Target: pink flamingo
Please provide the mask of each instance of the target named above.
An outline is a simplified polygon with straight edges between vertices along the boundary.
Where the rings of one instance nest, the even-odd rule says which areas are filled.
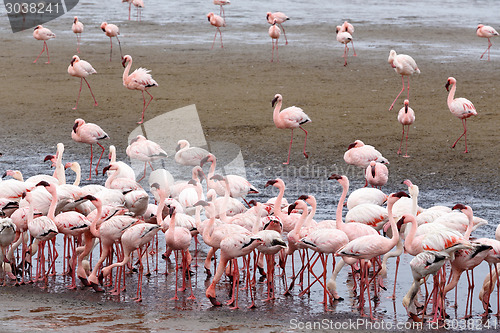
[[[366,289],[368,296],[370,311],[370,317],[373,321],[374,319],[372,312],[371,301],[369,291],[368,268],[368,262],[365,260],[370,260],[380,255],[382,255],[390,251],[397,243],[399,239],[399,233],[392,212],[392,207],[397,200],[404,196],[409,196],[404,192],[400,192],[396,193],[392,193],[387,199],[388,204],[389,222],[391,226],[392,236],[390,239],[382,236],[378,234],[359,237],[351,241],[337,252],[336,255],[341,256],[345,256],[356,259],[361,259],[362,264],[361,266],[362,272],[361,274],[363,282],[361,284],[361,291],[360,293],[363,300],[364,289]],[[362,307],[363,301],[360,301],[361,309],[361,313],[363,313],[363,309]],[[377,271],[372,279],[376,277],[379,271]]]
[[[220,14],[223,18],[225,23],[225,12],[223,6],[228,5],[231,3],[229,0],[213,0],[213,4],[215,5],[219,5],[220,7]]]
[[[179,164],[189,166],[199,166],[201,161],[202,160],[209,155],[208,151],[202,148],[198,147],[191,147],[189,142],[186,140],[179,140],[177,144],[175,157],[175,161]]]
[[[76,15],[74,18],[74,20],[72,26],[72,31],[76,34],[77,42],[77,53],[80,53],[79,50],[81,38],[81,34],[84,30],[84,26],[82,22],[81,23]]]
[[[125,69],[123,75],[123,85],[127,88],[131,90],[139,90],[142,92],[143,100],[143,107],[141,119],[137,124],[142,124],[144,120],[144,115],[145,111],[154,97],[149,93],[148,88],[158,86],[157,82],[152,78],[151,74],[149,74],[150,70],[145,69],[141,68],[136,69],[133,73],[129,75],[129,72],[132,65],[133,60],[130,55],[125,55],[127,56],[123,57],[122,64]],[[144,94],[144,92],[148,93],[151,98],[146,105]]]
[[[274,50],[276,46],[277,60],[279,63],[278,44],[279,39],[281,32],[281,30],[276,25],[277,21],[278,20],[274,19],[273,23],[269,29],[268,32],[269,35],[272,39],[272,57],[271,62],[273,62],[274,58]]]
[[[348,32],[352,36],[355,30],[353,25],[347,21],[344,21],[344,22],[341,27],[342,29],[342,31]],[[353,48],[353,52],[354,52],[353,56],[357,56],[356,52],[354,48],[354,43],[352,39],[351,42]]]
[[[95,69],[93,68],[91,64],[86,61],[82,60],[76,55],[74,55],[68,68],[68,73],[72,76],[81,78],[81,83],[77,100],[76,104],[73,110],[77,109],[83,82],[84,79],[94,99],[94,106],[99,106],[96,100],[89,84],[86,79],[86,77],[92,74],[97,73]]]
[[[487,38],[488,40],[488,46],[481,56],[480,58],[481,60],[487,51],[488,53],[488,61],[490,61],[490,49],[492,45],[490,38],[499,35],[497,31],[493,28],[490,26],[486,26],[482,24],[479,24],[476,30],[476,33],[478,37]]]
[[[129,145],[126,150],[126,154],[132,159],[136,159],[144,162],[144,173],[142,177],[139,181],[145,178],[147,164],[149,164],[152,170],[154,170],[150,162],[160,159],[168,157],[167,153],[162,149],[160,145],[152,141],[147,139],[143,135],[138,135],[136,138],[132,139]]]
[[[112,37],[116,37],[117,40],[119,44],[121,58],[123,59],[120,40],[119,41],[118,35],[120,35],[119,29],[117,25],[111,24],[106,23],[108,22],[103,22],[100,27],[105,34],[106,36],[110,37],[110,62],[112,59]]]
[[[409,132],[410,125],[414,124],[415,118],[415,114],[412,108],[409,107],[409,101],[407,98],[404,102],[404,107],[399,110],[397,120],[402,124],[403,128],[402,136],[401,139],[400,146],[397,152],[398,155],[401,154],[401,149],[403,140],[405,133],[405,126],[407,126],[405,146],[405,155],[402,156],[405,157],[410,157],[407,153],[408,132]]]
[[[382,187],[387,183],[388,179],[388,170],[385,164],[374,162],[376,161],[371,161],[369,166],[367,168],[365,173],[365,177],[368,184],[372,185],[374,187]]]
[[[137,21],[141,21],[141,14],[144,7],[144,1],[142,0],[133,0],[132,3],[136,8],[137,10]]]
[[[285,45],[288,45],[288,43],[286,35],[285,30],[282,25],[285,21],[289,20],[289,17],[285,15],[285,14],[281,12],[277,12],[271,13],[272,12],[267,12],[266,17],[267,21],[269,24],[273,24],[274,20],[276,20],[276,24],[278,24],[281,29],[282,30],[286,41]]]
[[[300,218],[300,214],[294,213],[289,214],[285,214],[282,210],[282,203],[287,200],[284,197],[284,193],[286,188],[283,180],[279,178],[273,180],[269,180],[264,187],[273,186],[279,189],[279,193],[277,197],[273,206],[273,210],[274,216],[279,218],[283,225],[283,231],[288,233],[292,231]]]
[[[348,146],[347,150],[344,154],[344,161],[348,164],[357,166],[364,169],[368,167],[371,161],[374,161],[385,164],[389,164],[389,161],[376,149],[370,145],[365,145],[363,141],[359,140],[356,140]]]
[[[5,271],[1,265],[6,261],[4,261],[6,252],[6,250],[14,241],[16,237],[16,225],[12,221],[12,219],[8,218],[1,217],[3,213],[0,209],[0,283],[1,281],[5,287]]]
[[[394,69],[398,74],[402,76],[402,89],[393,102],[388,110],[392,110],[393,107],[396,101],[405,89],[404,82],[404,77],[407,76],[407,82],[408,80],[407,89],[407,98],[409,101],[409,95],[410,85],[409,80],[411,75],[415,73],[420,74],[420,71],[414,59],[410,56],[403,54],[397,54],[395,50],[391,50],[389,55],[388,62]]]
[[[102,150],[102,152],[97,163],[95,170],[97,176],[98,172],[98,166],[103,154],[105,149],[99,142],[99,140],[104,140],[110,137],[97,125],[92,123],[86,123],[82,118],[77,118],[74,123],[73,129],[71,133],[72,139],[76,142],[80,142],[90,144],[91,151],[90,164],[90,174],[87,180],[91,180],[92,170],[93,149],[92,148],[93,144],[96,144],[100,146]]]
[[[468,100],[464,98],[454,98],[456,89],[456,79],[452,77],[449,77],[445,86],[445,87],[449,92],[447,100],[447,103],[451,113],[460,119],[461,119],[464,128],[464,132],[462,134],[455,142],[452,146],[453,149],[461,137],[465,135],[465,149],[464,153],[468,153],[467,144],[467,131],[466,124],[467,118],[477,115],[476,109],[472,103]],[[448,89],[451,84],[452,88]]]
[[[49,53],[48,46],[46,42],[48,40],[56,37],[56,35],[49,30],[50,29],[45,28],[41,25],[37,25],[39,26],[36,26],[33,33],[33,37],[38,40],[43,40],[43,46],[42,50],[38,56],[32,63],[36,63],[39,58],[44,51],[46,50],[48,58],[48,60],[45,64],[50,64],[50,58]]]
[[[336,38],[338,42],[344,44],[344,52],[343,56],[345,61],[344,66],[347,66],[347,57],[349,48],[348,48],[347,44],[351,42],[352,42],[353,38],[351,34],[343,29],[343,27],[337,25],[336,30]]]
[[[272,102],[272,107],[275,107],[273,114],[273,120],[276,127],[280,129],[291,129],[291,137],[287,161],[282,164],[288,165],[290,160],[290,156],[293,139],[293,131],[295,128],[299,128],[305,132],[305,137],[303,153],[306,159],[309,157],[305,150],[307,141],[307,136],[308,132],[301,126],[311,121],[307,114],[304,113],[302,109],[294,106],[286,108],[280,112],[282,105],[282,95],[276,94]]]
[[[224,27],[226,26],[225,21],[221,16],[217,15],[212,12],[211,12],[207,14],[208,22],[209,20],[210,24],[216,27],[216,31],[213,42],[212,46],[212,50],[213,48],[218,31],[220,33],[221,47],[222,48],[223,48],[222,35],[222,31],[221,33],[220,27]]]
[[[133,0],[122,0],[122,3],[126,3],[125,2],[129,4],[129,14],[128,19],[130,22],[131,18],[131,8]]]

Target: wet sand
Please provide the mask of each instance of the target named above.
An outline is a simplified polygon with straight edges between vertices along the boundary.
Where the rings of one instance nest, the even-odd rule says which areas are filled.
[[[343,67],[342,46],[335,41],[331,26],[319,27],[319,38],[325,38],[325,44],[299,45],[293,41],[293,30],[287,33],[292,36],[289,46],[280,45],[280,63],[270,63],[271,44],[248,45],[243,42],[226,42],[224,49],[210,50],[212,32],[207,34],[207,43],[178,45],[165,44],[149,45],[138,37],[147,30],[147,24],[138,27],[136,39],[122,39],[123,52],[134,57],[134,67],[149,68],[160,87],[150,89],[155,98],[146,112],[146,120],[186,105],[196,104],[207,140],[233,143],[241,148],[246,163],[256,169],[268,169],[271,175],[283,171],[281,164],[286,158],[290,132],[275,129],[272,120],[271,100],[277,92],[283,95],[284,107],[295,105],[304,109],[313,121],[304,127],[309,131],[308,145],[309,161],[301,155],[303,133],[296,134],[289,169],[305,166],[309,170],[315,167],[353,175],[353,188],[363,185],[360,173],[347,168],[342,156],[349,143],[358,138],[378,148],[390,162],[390,179],[385,191],[401,189],[400,181],[409,178],[420,186],[422,197],[426,190],[436,190],[455,201],[486,198],[497,201],[500,196],[497,149],[499,116],[496,110],[499,100],[497,91],[499,59],[493,46],[491,63],[478,60],[487,42],[475,37],[472,29],[435,30],[403,28],[389,32],[382,27],[370,26],[355,32],[357,57],[349,57],[347,67]],[[85,171],[88,164],[88,147],[71,141],[70,134],[74,120],[79,117],[98,124],[107,132],[118,151],[118,159],[124,160],[128,134],[136,127],[142,104],[141,93],[124,89],[121,79],[123,71],[115,43],[113,61],[109,62],[109,39],[90,43],[84,39],[81,57],[91,62],[99,73],[88,78],[100,106],[94,108],[89,91],[84,85],[78,111],[72,110],[78,91],[79,81],[66,73],[76,42],[73,35],[65,34],[49,42],[52,64],[45,65],[43,55],[38,64],[31,64],[42,47],[28,32],[3,35],[1,53],[3,68],[0,92],[2,122],[1,169],[23,169],[26,164],[41,165],[44,155],[54,152],[57,142],[63,142],[69,155],[78,159]],[[342,311],[326,315],[320,310],[319,297],[310,302],[294,296],[292,300],[280,297],[275,308],[263,305],[255,312],[245,310],[211,309],[203,294],[204,286],[198,286],[197,311],[179,311],[172,301],[159,300],[152,290],[138,306],[127,298],[121,300],[89,291],[83,293],[61,290],[62,282],[55,281],[53,292],[46,293],[35,287],[1,288],[4,321],[18,326],[10,329],[19,332],[20,323],[28,317],[28,327],[72,331],[76,323],[84,324],[92,331],[104,331],[108,320],[120,331],[200,330],[215,331],[239,330],[282,331],[290,330],[289,321],[303,309],[307,318],[323,318],[331,315],[338,320],[357,319],[359,314]],[[393,112],[387,109],[401,88],[401,79],[387,63],[390,48],[414,57],[423,73],[411,79],[410,105],[416,112],[416,121],[410,131],[408,159],[396,155],[402,130],[396,116],[404,100],[401,96]],[[453,150],[449,147],[462,132],[460,120],[451,115],[446,104],[447,93],[444,86],[449,75],[457,79],[457,96],[471,99],[479,114],[468,121],[468,141],[470,153],[463,155],[464,145],[461,140]],[[300,33],[314,35],[316,27],[303,26]],[[406,290],[406,286],[398,292],[398,305]],[[129,294],[134,294],[135,285],[129,280]],[[64,313],[61,308],[77,311],[75,315]],[[337,201],[337,192],[333,198],[325,196],[322,200]],[[465,37],[471,48],[462,45]],[[165,130],[176,124],[165,124]],[[491,217],[499,217],[496,209]],[[475,313],[482,310],[475,305]],[[41,172],[50,172],[46,166]]]

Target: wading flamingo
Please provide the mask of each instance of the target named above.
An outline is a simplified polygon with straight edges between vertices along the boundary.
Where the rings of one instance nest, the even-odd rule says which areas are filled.
[[[228,5],[231,3],[229,0],[213,0],[213,4],[215,5],[219,5],[220,7],[220,13],[219,15],[223,17],[224,23],[225,21],[225,12],[223,6]]]
[[[74,18],[74,20],[72,26],[72,31],[76,34],[77,42],[77,53],[79,53],[79,50],[81,38],[81,34],[84,30],[84,26],[82,22],[81,23],[76,15]]]
[[[38,56],[32,63],[36,63],[39,58],[46,49],[48,60],[45,64],[50,64],[50,58],[49,53],[48,46],[46,42],[48,40],[56,37],[56,35],[49,30],[50,29],[45,28],[41,25],[37,25],[39,26],[36,26],[33,33],[33,37],[38,40],[43,40],[43,46],[42,50]]]
[[[146,169],[148,162],[153,172],[154,169],[150,162],[157,160],[168,157],[167,153],[162,149],[160,145],[152,141],[147,139],[143,135],[138,135],[136,138],[132,139],[129,145],[126,150],[126,154],[131,159],[135,159],[144,162],[144,174],[139,181],[145,178],[146,173]]]
[[[130,55],[123,56],[122,64],[125,69],[123,75],[123,85],[127,88],[131,90],[139,90],[142,92],[143,100],[143,108],[142,112],[141,119],[137,124],[142,124],[144,120],[144,115],[145,111],[154,97],[149,93],[148,88],[158,86],[157,82],[152,78],[151,74],[148,73],[151,71],[144,68],[140,68],[136,69],[133,73],[129,75],[129,72],[132,65],[133,60]],[[147,104],[144,96],[144,92],[148,93],[150,99]]]
[[[68,68],[68,73],[72,76],[81,78],[81,82],[78,96],[75,107],[72,109],[76,111],[78,104],[79,100],[83,82],[84,79],[94,99],[94,106],[98,106],[98,104],[87,80],[86,81],[86,77],[92,74],[97,73],[95,69],[93,68],[91,64],[86,61],[82,60],[76,55],[74,55]]]
[[[481,56],[480,58],[481,60],[487,51],[488,54],[488,61],[490,61],[490,49],[492,45],[490,38],[499,35],[497,31],[493,28],[490,26],[486,26],[482,24],[479,24],[476,30],[476,33],[478,37],[487,38],[488,40],[488,46]]]
[[[213,48],[217,34],[218,33],[220,33],[221,47],[222,48],[223,48],[222,35],[222,31],[221,33],[220,27],[224,27],[226,26],[225,21],[221,16],[217,15],[212,12],[211,12],[207,14],[208,22],[209,20],[210,24],[216,27],[216,31],[213,42],[212,46],[212,50]]]
[[[277,21],[274,19],[273,23],[270,28],[269,27],[268,33],[272,40],[272,57],[271,62],[273,62],[274,58],[274,50],[276,47],[277,61],[278,62],[279,62],[278,45],[278,43],[281,32],[280,28],[276,26]]]
[[[72,139],[76,142],[80,142],[90,144],[91,151],[90,164],[90,174],[87,180],[91,180],[92,170],[93,149],[92,148],[93,144],[97,144],[101,147],[102,151],[96,166],[95,170],[97,176],[98,172],[98,166],[103,154],[105,149],[98,141],[109,138],[109,136],[103,131],[101,127],[95,124],[91,123],[86,123],[82,118],[77,118],[74,123],[73,129],[71,135]]]
[[[452,146],[453,149],[461,137],[465,135],[465,149],[464,153],[468,153],[467,144],[467,131],[466,124],[467,118],[477,115],[476,110],[472,102],[464,98],[454,98],[456,89],[456,79],[453,77],[449,77],[445,86],[445,87],[449,92],[447,100],[447,103],[451,113],[460,119],[461,119],[464,128],[464,132],[462,134],[455,142]],[[453,88],[449,89],[450,84]]]
[[[400,122],[403,127],[402,135],[399,150],[398,148],[397,154],[399,155],[403,152],[401,151],[403,139],[405,136],[405,126],[407,126],[405,146],[405,153],[402,157],[410,157],[407,153],[408,132],[409,132],[410,125],[412,125],[415,120],[415,114],[412,108],[409,107],[409,101],[407,98],[404,102],[404,107],[399,110],[397,119]]]
[[[391,111],[395,103],[401,94],[405,90],[404,81],[404,77],[407,76],[407,98],[409,101],[409,95],[410,85],[409,80],[411,75],[415,73],[420,74],[420,71],[414,59],[410,56],[403,54],[397,54],[395,50],[391,50],[389,55],[388,62],[394,69],[398,74],[402,76],[402,89],[396,97],[389,109]]]
[[[344,44],[344,52],[343,57],[345,61],[343,66],[347,66],[347,57],[349,48],[348,48],[347,44],[351,42],[352,42],[353,38],[351,34],[343,29],[344,28],[340,26],[336,26],[336,38],[338,42]]]
[[[277,12],[271,13],[272,12],[267,12],[266,17],[268,23],[270,24],[274,24],[274,20],[276,20],[276,25],[277,23],[283,32],[285,39],[285,45],[288,45],[288,43],[286,35],[285,30],[282,25],[285,21],[289,20],[289,17],[285,15],[285,14],[281,12]]]
[[[133,0],[132,3],[136,8],[137,10],[137,21],[141,21],[141,14],[144,7],[144,4],[143,0]]]
[[[280,129],[291,129],[291,139],[290,141],[287,162],[282,164],[288,165],[290,160],[290,156],[293,139],[293,131],[295,128],[299,128],[305,132],[305,138],[303,152],[305,159],[309,157],[305,150],[307,141],[307,136],[308,132],[301,126],[311,121],[307,114],[304,113],[302,109],[294,106],[285,109],[281,111],[282,103],[282,95],[276,94],[272,102],[272,107],[275,107],[273,114],[273,120],[276,127]]]
[[[107,37],[108,36],[110,39],[110,62],[112,59],[112,37],[116,37],[117,40],[119,45],[121,58],[123,59],[123,55],[122,53],[120,39],[119,41],[118,35],[120,35],[119,29],[117,25],[111,24],[106,23],[108,22],[103,22],[100,27]]]

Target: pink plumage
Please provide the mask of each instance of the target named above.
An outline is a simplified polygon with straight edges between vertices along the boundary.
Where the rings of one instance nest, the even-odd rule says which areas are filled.
[[[76,105],[73,109],[77,109],[79,99],[82,87],[83,81],[84,79],[88,86],[94,100],[94,106],[99,106],[96,100],[89,84],[86,79],[89,75],[97,73],[95,69],[93,68],[91,64],[84,60],[82,60],[76,55],[74,55],[68,68],[68,74],[75,77],[81,78],[80,88],[77,100]]]
[[[403,54],[397,54],[395,50],[391,50],[389,55],[388,62],[391,66],[402,78],[402,89],[396,97],[389,109],[391,111],[395,103],[401,94],[405,90],[404,81],[404,77],[407,76],[407,98],[409,101],[409,93],[410,87],[409,80],[411,75],[415,74],[420,74],[420,71],[415,61],[411,56]]]
[[[497,31],[493,28],[490,26],[486,26],[482,24],[479,24],[476,30],[477,37],[486,38],[488,39],[488,46],[481,56],[480,58],[481,60],[487,51],[488,53],[488,61],[490,61],[490,49],[492,45],[490,38],[499,35]]]
[[[403,130],[399,149],[397,153],[398,155],[401,154],[401,149],[404,136],[405,132],[405,126],[407,126],[406,134],[406,138],[405,153],[402,157],[410,157],[407,153],[408,134],[410,126],[411,125],[412,125],[415,120],[415,114],[412,108],[409,107],[409,101],[407,98],[404,102],[404,107],[399,110],[397,119],[401,124],[403,126]]]
[[[57,36],[48,29],[43,27],[42,25],[39,25],[34,28],[33,37],[38,40],[43,40],[44,45],[43,46],[42,50],[38,56],[32,63],[36,63],[39,58],[46,49],[47,53],[48,61],[47,60],[46,64],[50,64],[50,58],[49,53],[48,46],[46,42],[48,40],[56,37]]]
[[[376,161],[371,161],[369,166],[367,168],[365,173],[365,177],[367,182],[374,187],[381,187],[385,185],[387,183],[388,179],[388,170],[386,166],[384,164],[375,162]]]

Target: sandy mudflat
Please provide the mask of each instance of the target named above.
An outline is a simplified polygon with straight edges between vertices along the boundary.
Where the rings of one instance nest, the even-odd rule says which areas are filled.
[[[207,42],[199,45],[150,45],[122,39],[124,54],[134,55],[134,68],[141,66],[150,69],[159,87],[150,90],[155,97],[146,114],[146,120],[186,105],[196,104],[206,137],[212,141],[233,143],[241,147],[246,163],[275,171],[286,158],[290,132],[277,130],[273,125],[271,101],[276,93],[283,94],[284,106],[298,105],[310,116],[308,150],[310,157],[306,162],[301,153],[302,133],[296,135],[290,167],[325,168],[330,171],[349,171],[342,158],[349,143],[358,138],[378,148],[391,162],[388,189],[400,188],[401,181],[409,177],[423,189],[433,189],[449,191],[469,189],[475,198],[499,198],[498,146],[500,117],[497,111],[500,59],[493,56],[491,62],[478,60],[486,41],[476,39],[470,29],[436,30],[402,29],[391,31],[390,41],[383,27],[372,26],[356,31],[358,58],[349,57],[349,66],[343,67],[342,46],[334,41],[331,27],[321,28],[320,33],[329,38],[324,44],[308,47],[291,43],[280,48],[280,63],[270,63],[270,44],[250,45],[241,42],[226,43],[225,48],[210,50],[212,34],[207,34]],[[100,105],[94,109],[88,89],[84,86],[78,111],[72,110],[78,91],[79,80],[69,76],[66,71],[74,51],[74,36],[67,34],[49,42],[52,64],[31,64],[41,48],[28,31],[17,35],[3,34],[0,55],[3,69],[0,84],[2,142],[0,146],[4,169],[24,169],[22,163],[40,162],[47,153],[53,153],[56,142],[63,142],[71,153],[78,156],[82,166],[87,165],[88,147],[71,142],[70,135],[74,119],[78,117],[99,124],[110,136],[118,149],[119,159],[124,159],[128,135],[137,125],[142,104],[140,92],[129,91],[122,86],[122,70],[116,45],[113,62],[109,62],[109,41],[83,42],[81,58],[91,62],[99,73],[88,78]],[[282,301],[274,314],[253,313],[244,311],[210,310],[199,285],[200,313],[176,311],[171,303],[162,303],[161,312],[148,306],[114,302],[100,296],[82,296],[82,300],[67,292],[46,293],[30,287],[0,289],[3,304],[10,304],[2,310],[6,323],[15,325],[30,317],[27,327],[73,331],[75,322],[87,325],[91,331],[105,331],[105,323],[111,321],[114,329],[122,331],[144,330],[154,332],[163,329],[222,331],[239,330],[286,331],[295,313],[288,313],[289,305]],[[401,97],[393,112],[387,109],[401,87],[401,79],[386,62],[390,48],[414,57],[423,73],[411,80],[411,107],[416,111],[416,121],[410,131],[409,152],[411,159],[396,155],[401,132],[396,113],[404,103]],[[471,99],[479,114],[468,122],[469,154],[463,154],[463,140],[453,150],[449,147],[462,132],[462,124],[448,110],[446,103],[447,93],[444,86],[449,75],[458,80],[457,95]],[[470,41],[470,50],[451,52],[464,38]],[[313,33],[314,27],[303,26],[301,33]],[[77,312],[75,316],[63,314],[66,307]],[[358,317],[344,312],[335,318]],[[173,317],[167,329],[162,320]],[[14,326],[5,331],[23,331]],[[320,306],[314,301],[305,308]],[[90,319],[83,319],[87,313],[93,313]],[[356,185],[362,185],[362,179],[356,179]],[[62,324],[56,324],[56,319],[62,317]],[[176,124],[165,124],[166,130]],[[40,325],[36,318],[44,318]],[[398,47],[402,42],[407,48]]]

